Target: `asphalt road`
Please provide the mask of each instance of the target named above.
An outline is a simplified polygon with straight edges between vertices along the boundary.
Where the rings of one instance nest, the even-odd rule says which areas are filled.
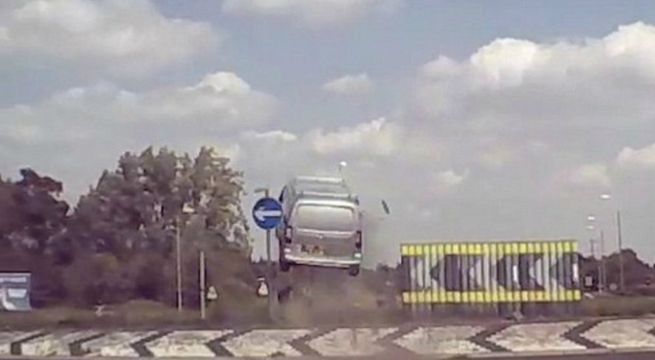
[[[553,360],[557,359],[576,360],[651,360],[655,359],[655,352],[635,352],[633,353],[605,353],[570,355],[558,355],[538,356],[540,355],[530,356],[519,355],[508,357],[489,357],[486,359],[503,360],[516,360],[520,359],[533,360]],[[467,359],[466,357],[458,359]],[[478,357],[477,359],[482,359]]]
[[[403,360],[446,360],[450,359],[454,360],[477,359],[502,360],[555,360],[559,359],[570,360],[651,360],[655,359],[655,352],[618,352],[614,353],[594,353],[563,355],[559,354],[545,355],[531,355],[497,356],[476,356],[472,357],[460,356],[418,356],[402,357]],[[398,354],[384,354],[371,357],[310,357],[306,356],[290,357],[255,358],[237,357],[229,357],[211,358],[214,360],[261,360],[265,359],[286,360],[395,360],[399,359]],[[9,357],[0,357],[0,360],[77,360],[80,358],[68,357],[47,357],[11,356]],[[93,360],[126,360],[129,358],[114,358],[90,357],[84,359]],[[206,360],[206,358],[200,358],[189,357],[185,358],[178,358],[185,360]]]

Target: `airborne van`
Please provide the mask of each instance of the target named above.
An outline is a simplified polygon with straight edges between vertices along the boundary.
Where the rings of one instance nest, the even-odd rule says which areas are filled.
[[[287,272],[292,265],[302,265],[344,268],[353,276],[358,275],[362,258],[362,224],[358,198],[350,190],[342,178],[297,177],[288,183],[283,190],[279,199],[283,207],[283,218],[276,231],[280,250],[279,259],[280,269]]]

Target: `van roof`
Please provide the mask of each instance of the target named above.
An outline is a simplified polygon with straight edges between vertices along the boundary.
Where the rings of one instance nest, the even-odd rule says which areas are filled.
[[[350,192],[335,192],[317,191],[310,189],[308,190],[301,190],[298,194],[298,198],[307,198],[330,199],[334,199],[354,202],[358,202],[358,197]]]
[[[308,176],[298,176],[293,179],[293,182],[300,183],[300,182],[305,183],[313,183],[334,184],[345,184],[345,180],[343,178],[331,177]]]
[[[291,185],[297,193],[307,192],[307,194],[312,193],[343,194],[348,195],[352,194],[351,190],[343,179],[335,178],[305,177],[298,177],[291,181]]]
[[[355,202],[342,199],[328,198],[318,198],[313,197],[309,198],[299,198],[294,206],[305,205],[314,205],[333,206],[355,208],[359,207]]]

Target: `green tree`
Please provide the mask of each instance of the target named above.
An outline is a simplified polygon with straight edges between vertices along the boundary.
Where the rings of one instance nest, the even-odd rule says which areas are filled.
[[[201,237],[208,246],[231,246],[249,251],[248,229],[240,203],[243,190],[242,173],[229,168],[229,159],[217,156],[211,148],[203,147],[193,161],[187,153],[181,156],[163,147],[157,153],[150,147],[138,155],[126,152],[119,160],[116,171],[105,171],[100,178],[96,187],[80,199],[75,214],[75,232],[82,246],[95,252],[108,252],[120,259],[126,258],[136,251],[142,250],[155,251],[166,256],[172,253],[176,231],[183,232],[186,224],[193,220],[203,222]]]
[[[196,301],[197,252],[202,248],[210,256],[226,248],[237,251],[243,259],[248,259],[250,252],[248,229],[240,203],[243,192],[243,174],[230,168],[229,159],[218,156],[211,148],[203,147],[193,159],[188,154],[180,155],[166,148],[158,149],[148,148],[140,154],[126,153],[120,157],[116,170],[103,172],[96,186],[80,199],[72,218],[68,234],[78,255],[71,268],[66,271],[67,283],[73,293],[87,304],[106,301],[118,302],[134,298],[147,298],[171,303],[174,298],[174,268],[176,236],[180,234],[183,246],[183,269],[186,303]]]
[[[63,188],[62,183],[47,176],[43,177],[31,169],[22,169],[20,172],[22,179],[16,182],[0,179],[0,239],[4,248],[22,249],[39,254],[45,253],[53,248],[57,239],[65,229],[69,207],[67,203],[59,198]]]
[[[56,303],[66,295],[61,285],[61,274],[56,263],[69,261],[71,259],[62,258],[60,250],[65,248],[64,242],[68,220],[69,205],[59,198],[63,188],[62,183],[46,176],[42,176],[30,169],[21,169],[21,180],[15,182],[0,179],[0,271],[27,271],[32,273],[32,304],[38,306],[48,303]]]

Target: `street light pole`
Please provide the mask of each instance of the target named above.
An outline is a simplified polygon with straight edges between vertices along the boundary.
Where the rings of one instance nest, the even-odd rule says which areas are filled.
[[[199,279],[200,285],[199,283],[200,293],[200,306],[201,318],[203,321],[206,317],[206,289],[205,268],[206,268],[205,261],[205,252],[201,250],[199,257]]]
[[[603,234],[601,230],[601,239],[598,240],[594,239],[594,234],[597,227],[593,224],[596,220],[596,215],[588,215],[587,220],[589,223],[586,228],[590,233],[590,237],[589,241],[590,247],[590,255],[591,259],[596,260],[596,243],[600,242],[600,250],[601,254],[597,262],[597,270],[596,268],[597,276],[597,281],[598,291],[602,292],[603,283],[602,262],[602,241]]]
[[[621,219],[621,215],[620,211],[617,211],[617,236],[619,255],[619,262],[620,290],[623,295],[625,288],[624,270],[623,247],[622,238]]]
[[[338,166],[339,172],[339,176],[342,176],[343,169],[348,166],[346,161],[341,161],[339,164],[339,168]]]
[[[181,245],[180,222],[181,224],[179,214],[176,218],[176,274],[177,296],[177,308],[178,312],[181,312],[183,307],[182,284],[181,257]]]
[[[621,216],[621,212],[617,208],[616,213],[617,239],[617,243],[619,262],[619,288],[621,293],[623,293],[625,289],[624,270],[623,245],[622,235]],[[604,201],[608,201],[612,199],[612,195],[608,193],[600,194],[600,199]]]
[[[600,292],[604,291],[606,287],[606,274],[605,257],[604,259],[605,251],[605,247],[604,230],[601,229],[600,232],[600,270],[599,270],[601,277],[600,288],[602,289]]]
[[[176,268],[177,306],[178,312],[181,312],[183,308],[183,287],[182,266],[181,243],[181,227],[182,223],[180,214],[175,216],[176,227],[176,232],[175,236],[176,246]],[[184,204],[181,210],[182,214],[194,214],[195,210],[187,204]]]
[[[592,238],[589,239],[590,249],[590,258],[593,260],[597,259],[596,258],[596,244],[597,240],[592,237]],[[600,293],[601,289],[602,283],[602,278],[600,262],[598,260],[596,269],[598,290]]]

